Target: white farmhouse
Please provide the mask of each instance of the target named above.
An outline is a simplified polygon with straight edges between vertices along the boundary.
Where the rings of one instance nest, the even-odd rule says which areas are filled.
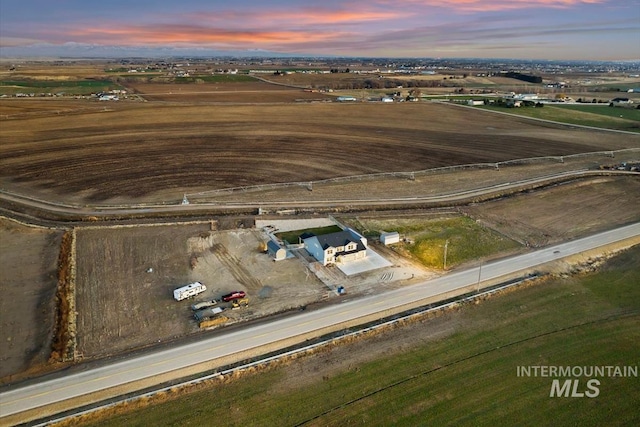
[[[308,237],[303,240],[306,249],[313,257],[324,265],[347,262],[365,258],[367,255],[367,239],[352,229],[348,228],[340,232]]]

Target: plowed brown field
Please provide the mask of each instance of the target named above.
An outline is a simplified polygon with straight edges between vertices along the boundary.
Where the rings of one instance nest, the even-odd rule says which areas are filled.
[[[101,110],[3,119],[0,128],[0,184],[6,189],[48,197],[80,201],[102,201],[115,198],[130,200],[162,200],[163,194],[178,194],[240,185],[313,180],[349,175],[396,171],[412,171],[441,166],[635,147],[640,146],[640,136],[609,133],[558,126],[447,105],[418,103],[392,104],[342,104],[338,103],[261,105],[168,105],[110,102]]]
[[[302,89],[276,84],[272,84],[260,81],[253,82],[217,83],[190,84],[162,83],[128,83],[127,88],[133,91],[147,101],[158,101],[196,103],[210,102],[241,103],[275,103],[303,101],[325,101],[334,100],[335,97],[325,93],[303,91]]]

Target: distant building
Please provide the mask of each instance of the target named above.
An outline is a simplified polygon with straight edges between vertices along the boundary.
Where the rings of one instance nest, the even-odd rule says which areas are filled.
[[[338,102],[350,102],[357,101],[357,99],[355,97],[351,96],[340,96],[336,98]]]
[[[628,98],[613,98],[610,103],[615,105],[626,104],[631,104],[634,102]]]
[[[365,258],[367,254],[367,239],[352,229],[348,228],[340,232],[308,237],[304,239],[305,248],[313,257],[324,265],[347,262]]]
[[[100,101],[118,101],[119,99],[116,95],[104,94],[103,94],[98,97],[99,102]]]
[[[398,232],[382,232],[380,235],[380,242],[386,246],[387,245],[398,243],[400,242],[400,236]]]
[[[536,101],[540,98],[538,94],[518,94],[512,93],[511,96],[514,100],[525,101]]]

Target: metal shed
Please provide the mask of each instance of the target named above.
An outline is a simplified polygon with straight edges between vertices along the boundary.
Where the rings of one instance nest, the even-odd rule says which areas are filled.
[[[287,253],[286,249],[282,248],[277,242],[273,240],[269,240],[267,243],[267,250],[269,254],[273,257],[275,261],[283,260],[287,258]]]
[[[388,245],[401,242],[400,241],[400,237],[398,232],[382,232],[380,235],[380,239],[381,243],[385,245],[385,246]]]

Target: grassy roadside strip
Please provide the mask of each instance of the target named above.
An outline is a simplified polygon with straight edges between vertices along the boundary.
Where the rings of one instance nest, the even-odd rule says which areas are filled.
[[[307,381],[302,382],[288,371],[294,366],[279,367],[143,408],[109,416],[90,425],[178,425],[195,424],[207,420],[219,425],[422,425],[426,424],[485,425],[517,425],[633,425],[640,421],[638,378],[600,378],[600,395],[595,398],[549,398],[552,378],[517,377],[517,366],[568,366],[639,365],[640,332],[640,247],[636,247],[611,260],[597,273],[563,279],[555,279],[470,306],[440,318],[451,331],[437,339],[420,339],[420,335],[433,327],[433,319],[409,327],[415,343],[410,350],[398,350],[392,331],[389,337],[362,345],[386,345],[386,355],[365,363],[348,344],[294,363],[315,365]],[[349,359],[349,368],[334,369],[322,359]],[[588,378],[580,378],[583,392]]]

